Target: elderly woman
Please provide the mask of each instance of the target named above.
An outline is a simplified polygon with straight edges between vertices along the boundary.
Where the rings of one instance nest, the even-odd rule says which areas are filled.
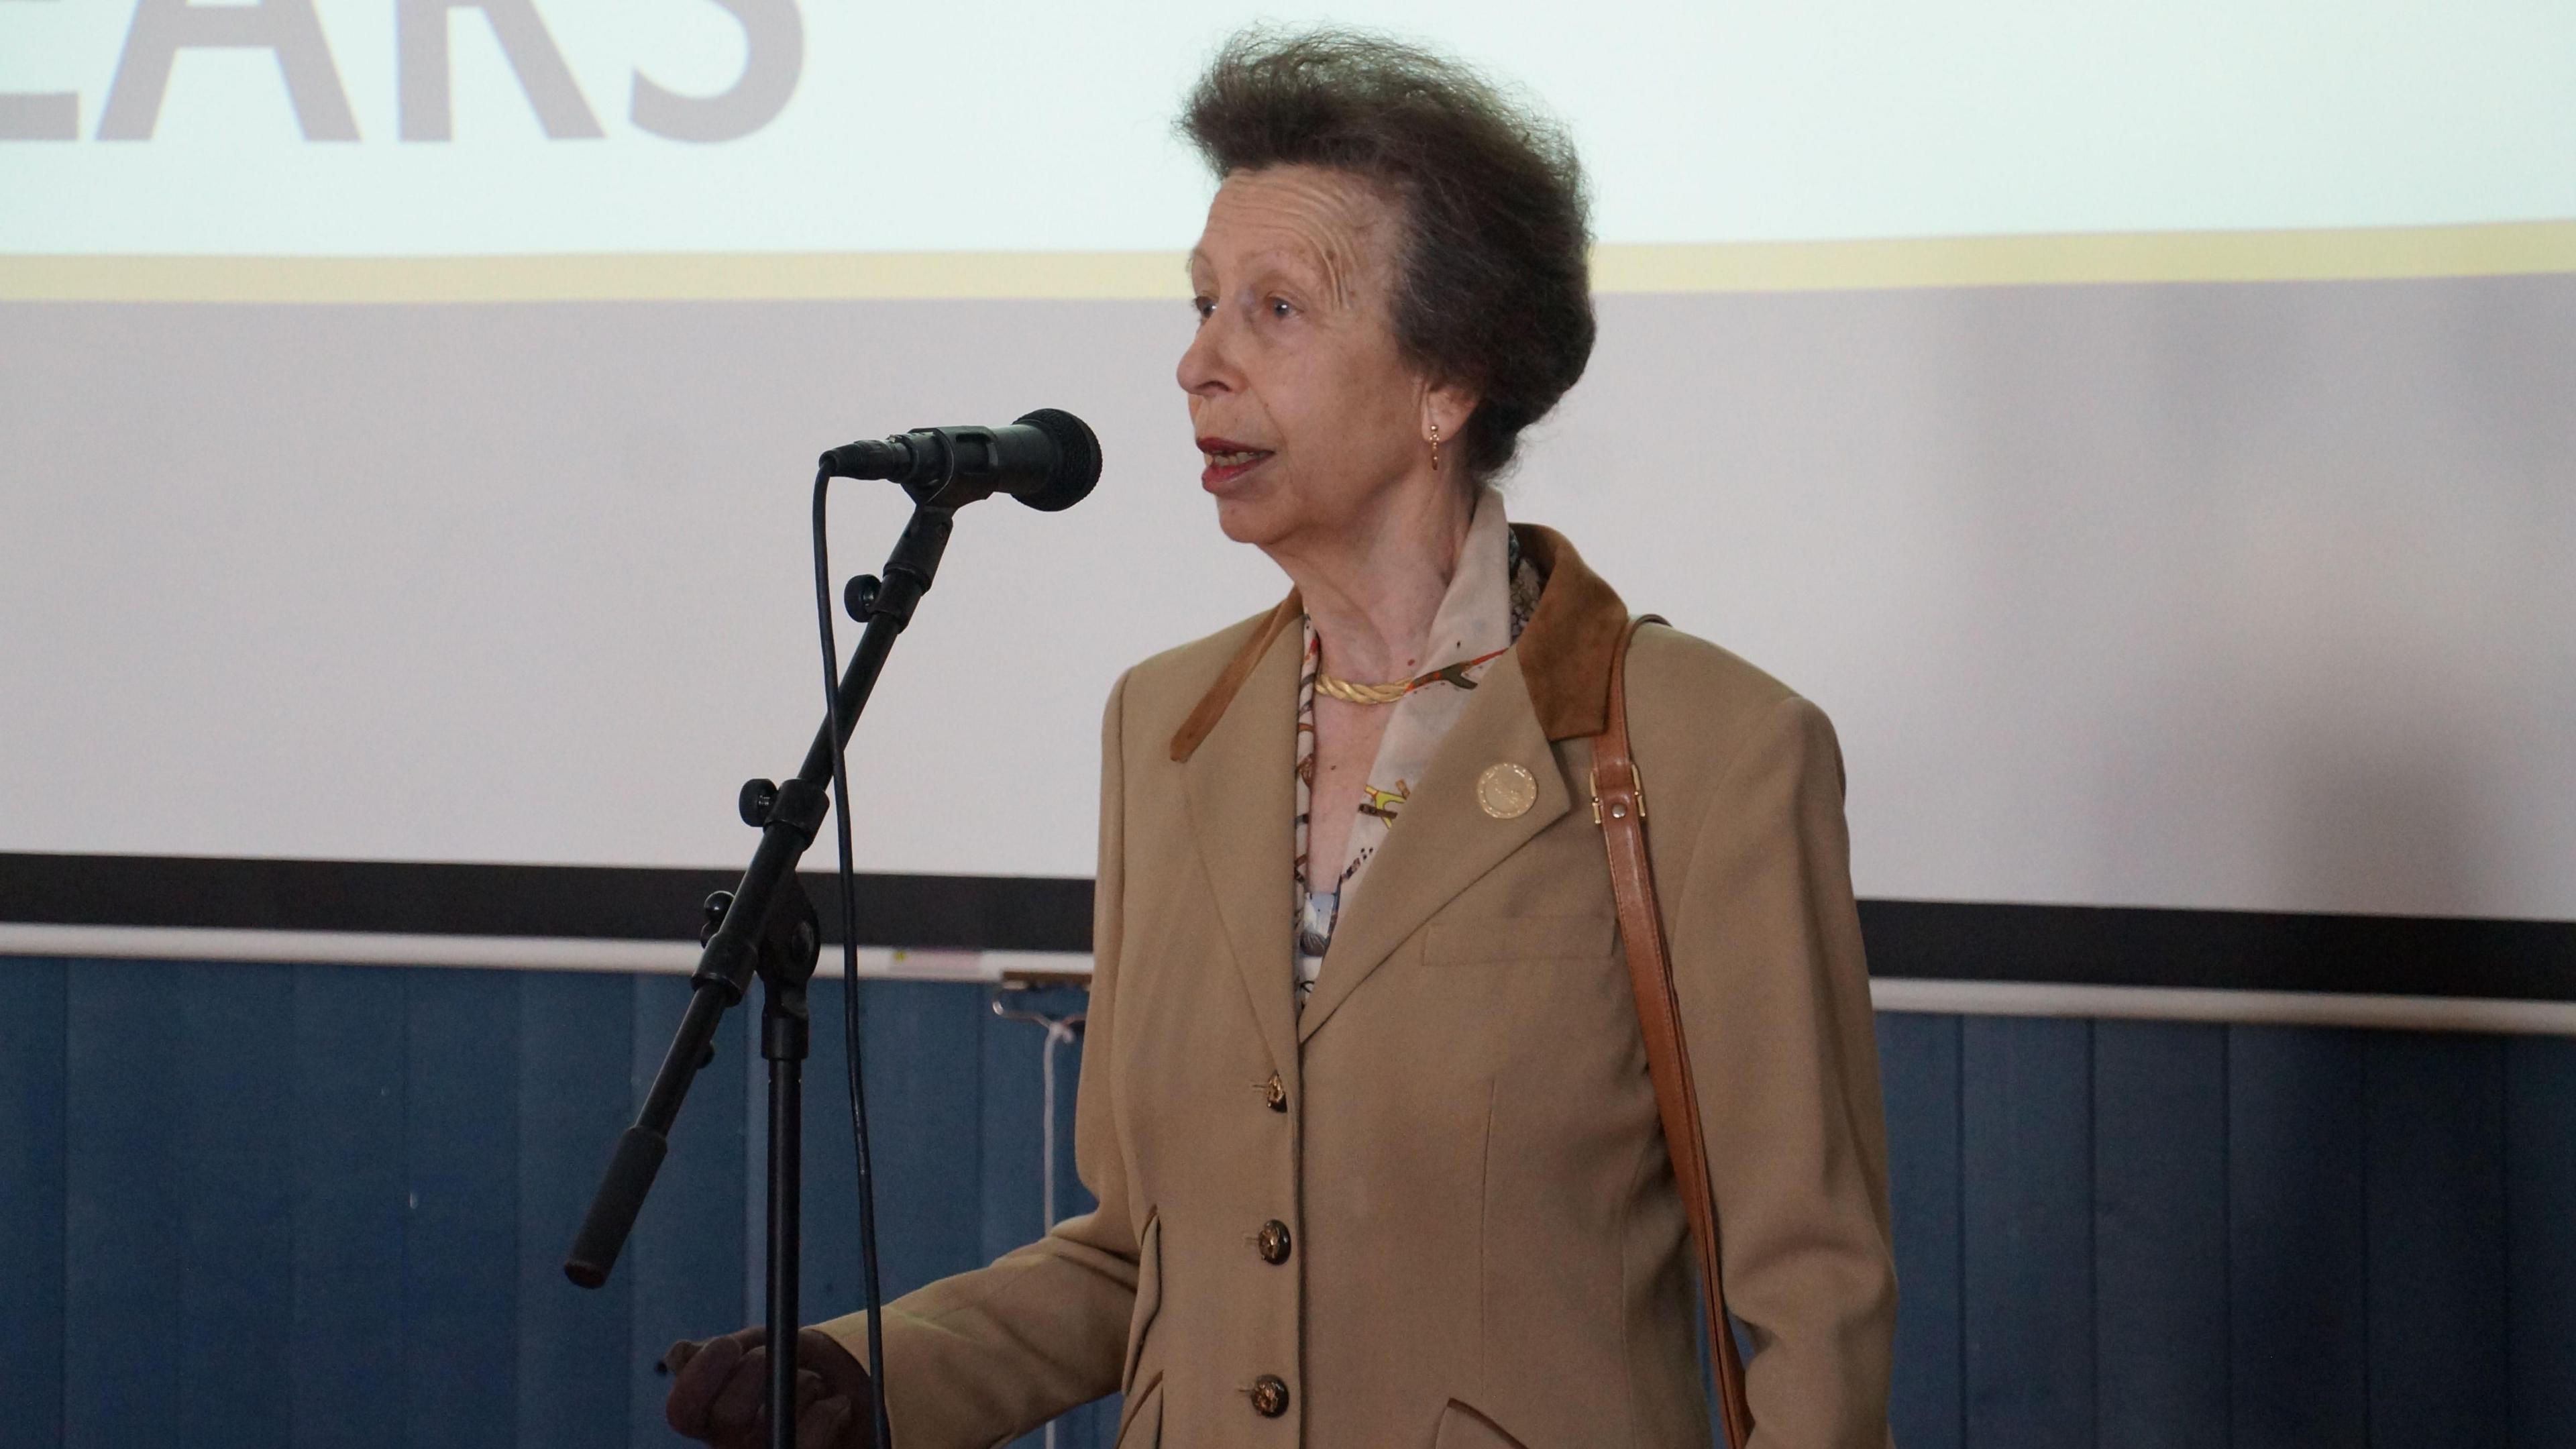
[[[1703,1446],[1711,1441],[1695,1328],[1689,1227],[1659,1119],[1588,778],[1630,616],[1559,534],[1507,521],[1491,480],[1584,368],[1593,339],[1583,184],[1565,138],[1453,63],[1368,36],[1239,37],[1194,90],[1182,127],[1221,179],[1190,266],[1198,325],[1177,369],[1221,529],[1267,554],[1295,586],[1277,608],[1134,666],[1106,705],[1094,974],[1076,1156],[1099,1208],[996,1262],[893,1302],[882,1323],[893,1427],[903,1449],[991,1446],[1112,1389],[1125,1392],[1120,1445]],[[1748,1337],[1755,1444],[1882,1446],[1895,1298],[1870,1004],[1848,875],[1838,748],[1822,714],[1784,686],[1710,643],[1649,625],[1625,663],[1629,738],[1653,793],[1650,851],[1713,1185],[1729,1306]],[[751,1333],[679,1348],[673,1424],[716,1443],[753,1443],[763,1355]],[[810,1445],[869,1440],[862,1317],[803,1334]]]

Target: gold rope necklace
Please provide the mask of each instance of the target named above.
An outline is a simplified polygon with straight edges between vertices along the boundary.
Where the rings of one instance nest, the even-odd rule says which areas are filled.
[[[1508,650],[1496,650],[1484,655],[1425,673],[1408,680],[1389,683],[1365,683],[1346,680],[1325,674],[1318,665],[1314,683],[1317,692],[1334,699],[1360,705],[1393,704],[1416,690],[1434,683],[1447,682],[1463,688],[1474,688],[1474,681],[1464,678],[1464,672],[1499,657]]]

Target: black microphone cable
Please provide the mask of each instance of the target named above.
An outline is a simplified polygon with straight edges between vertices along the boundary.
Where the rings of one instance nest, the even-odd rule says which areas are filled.
[[[881,443],[859,443],[825,453],[818,465],[811,502],[815,597],[830,729],[844,969],[845,1052],[857,1173],[864,1300],[868,1316],[867,1341],[877,1449],[894,1449],[884,1371],[881,1291],[874,1188],[862,1066],[853,843],[846,750],[850,726],[842,701],[826,525],[828,487],[836,476],[907,477],[904,487],[917,503],[916,521],[936,496],[943,512],[1001,490],[1042,511],[1060,511],[1088,496],[1102,471],[1100,449],[1094,432],[1074,414],[1040,408],[1006,429],[927,429]],[[921,463],[907,439],[927,436],[942,438],[934,463],[941,478],[907,478]],[[976,438],[981,448],[962,492],[951,435]]]
[[[818,469],[812,496],[812,534],[816,603],[830,728],[838,862],[837,873],[844,969],[844,1024],[847,1085],[855,1152],[864,1305],[868,1314],[867,1343],[874,1421],[873,1432],[876,1449],[893,1449],[885,1376],[880,1275],[874,1187],[862,1065],[853,837],[846,753],[849,728],[842,707],[826,527],[826,499],[833,472],[828,465]],[[772,1344],[771,1352],[795,1352],[793,1347]]]

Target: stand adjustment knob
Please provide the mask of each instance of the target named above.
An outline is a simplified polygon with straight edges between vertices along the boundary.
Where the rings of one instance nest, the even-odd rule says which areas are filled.
[[[853,621],[864,623],[870,619],[882,582],[877,576],[869,574],[852,576],[845,587],[844,598],[845,610]]]
[[[738,814],[744,823],[756,829],[766,826],[779,794],[779,787],[774,781],[764,778],[755,778],[743,782],[738,795]]]
[[[702,904],[702,924],[698,942],[702,947],[711,941],[721,927],[734,900],[733,892],[720,890],[709,895]]]

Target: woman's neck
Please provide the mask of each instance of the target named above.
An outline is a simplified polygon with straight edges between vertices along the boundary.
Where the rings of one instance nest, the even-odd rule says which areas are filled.
[[[1409,678],[1422,670],[1429,632],[1454,576],[1470,528],[1476,495],[1435,474],[1425,486],[1391,490],[1385,507],[1330,538],[1284,543],[1267,551],[1294,582],[1319,639],[1325,673],[1377,684]]]

